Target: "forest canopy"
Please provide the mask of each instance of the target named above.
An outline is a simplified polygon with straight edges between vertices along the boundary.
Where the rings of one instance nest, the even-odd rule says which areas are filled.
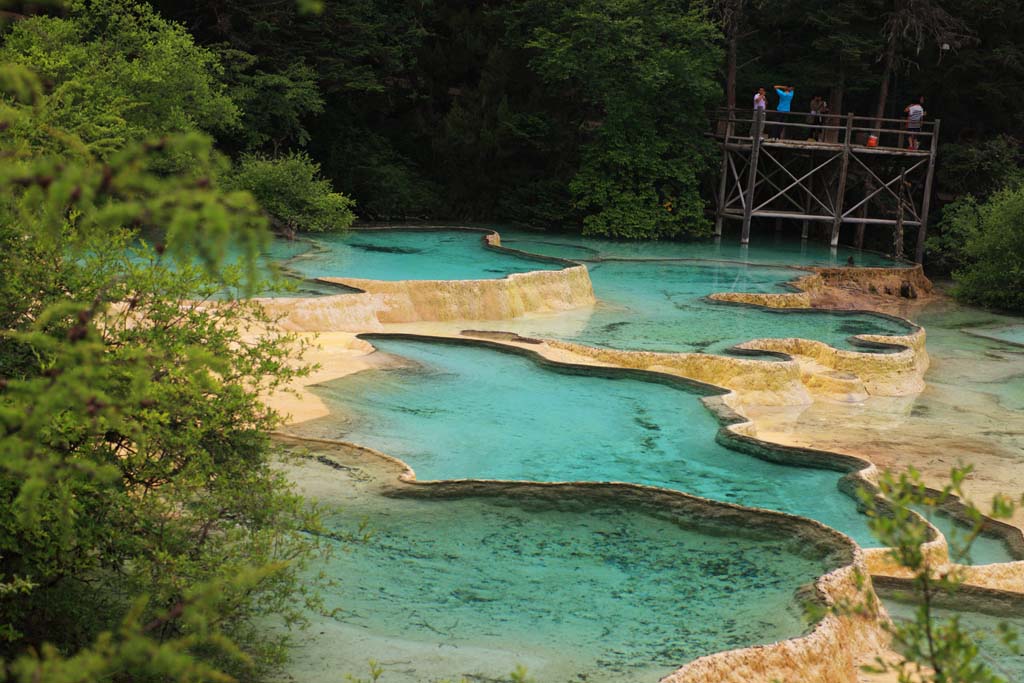
[[[437,218],[511,221],[639,237],[701,233],[716,159],[704,142],[709,110],[734,98],[745,108],[756,87],[788,82],[796,86],[795,110],[805,110],[813,94],[826,96],[835,111],[900,116],[911,100],[925,94],[929,116],[942,118],[947,155],[960,159],[994,140],[1018,149],[1024,118],[1013,95],[1024,74],[1024,9],[1019,2],[948,0],[880,0],[821,3],[796,0],[634,1],[626,0],[413,1],[347,0],[326,3],[323,15],[310,18],[288,3],[230,0],[219,2],[156,2],[161,12],[184,23],[200,43],[224,55],[247,54],[249,78],[283,79],[260,98],[263,108],[293,112],[304,125],[268,127],[259,137],[272,140],[263,151],[301,143],[308,133],[308,150],[339,189],[356,197],[363,219]],[[939,180],[938,193],[960,192],[953,179],[963,175],[952,169]],[[736,76],[730,89],[728,56],[735,51]],[[969,191],[986,194],[1001,188],[981,182]],[[320,99],[295,97],[314,83]],[[628,115],[633,124],[626,139],[619,120]]]

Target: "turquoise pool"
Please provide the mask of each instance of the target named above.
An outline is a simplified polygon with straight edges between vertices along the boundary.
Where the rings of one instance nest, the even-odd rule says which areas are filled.
[[[801,337],[819,340],[839,348],[886,352],[891,350],[850,344],[853,334],[905,335],[911,328],[900,321],[865,313],[831,313],[823,311],[787,312],[712,302],[704,298],[715,292],[792,292],[784,283],[805,273],[792,268],[711,261],[646,261],[626,260],[587,263],[599,303],[595,308],[571,311],[555,317],[485,323],[480,326],[609,347],[660,351],[723,353],[736,344],[762,337]],[[515,272],[560,268],[564,266],[482,247],[481,233],[469,231],[375,230],[317,237],[307,250],[282,261],[287,269],[305,278],[337,276],[385,280],[499,278]],[[755,251],[769,260],[786,258],[788,251],[760,245]],[[309,282],[300,285],[303,293],[337,293]],[[531,244],[509,242],[509,246],[532,248]],[[665,243],[665,247],[683,248],[680,243]]]
[[[609,502],[570,492],[548,499],[507,496],[436,501],[353,494],[352,487],[337,491],[318,481],[313,495],[333,509],[325,520],[332,533],[358,535],[369,528],[369,539],[341,542],[323,570],[340,580],[326,592],[327,608],[339,610],[333,618],[319,618],[299,644],[299,658],[288,670],[295,681],[322,683],[342,680],[345,674],[365,676],[370,658],[378,662],[388,683],[452,680],[504,680],[517,665],[525,666],[533,681],[586,681],[590,683],[650,683],[704,654],[799,636],[810,626],[795,592],[832,568],[831,561],[812,556],[800,541],[642,510],[627,502]],[[317,463],[308,463],[297,479],[334,478],[337,473]]]
[[[702,393],[635,379],[611,379],[553,371],[523,357],[472,346],[376,338],[372,344],[396,358],[396,366],[361,372],[312,388],[332,409],[330,416],[295,425],[292,430],[304,436],[345,440],[371,447],[405,460],[422,480],[470,478],[543,481],[621,481],[670,488],[721,501],[787,512],[818,520],[849,535],[864,546],[876,545],[855,502],[837,489],[838,472],[774,464],[729,450],[713,440],[720,424],[698,399]]]
[[[547,259],[534,259],[485,247],[482,242],[484,233],[477,231],[443,230],[388,230],[357,230],[341,234],[315,235],[312,249],[285,262],[288,268],[304,277],[345,277],[384,280],[449,280],[502,278],[512,273],[565,268],[564,264]]]
[[[979,565],[1004,562],[1011,562],[1018,559],[1004,540],[998,537],[986,535],[978,535],[972,543],[965,556],[959,559],[961,564]],[[914,510],[926,518],[943,533],[952,546],[960,547],[971,529],[943,512],[914,506]]]
[[[804,273],[794,269],[730,263],[654,261],[650,262],[608,261],[587,264],[599,303],[593,310],[570,312],[554,317],[487,323],[484,327],[520,332],[526,335],[564,339],[594,346],[655,351],[725,353],[731,346],[755,339],[797,337],[822,341],[835,347],[870,352],[894,350],[851,344],[851,338],[857,334],[906,335],[913,327],[897,319],[866,313],[807,310],[779,310],[717,302],[704,298],[715,292],[792,292],[783,284]]]
[[[738,235],[723,236],[720,240],[709,239],[696,241],[636,241],[616,240],[552,232],[543,232],[503,227],[495,227],[502,237],[502,245],[531,252],[570,259],[589,260],[604,258],[659,259],[695,259],[728,260],[753,264],[792,265],[845,266],[851,256],[857,266],[892,266],[897,264],[883,255],[841,246],[834,252],[827,246],[812,240],[803,241],[790,237],[771,234],[753,234],[749,246],[740,246]]]
[[[979,648],[979,659],[983,662],[994,672],[1010,683],[1024,681],[1024,655],[1015,653],[998,638],[998,625],[1004,622],[1019,634],[1024,634],[1024,615],[1013,617],[1003,617],[970,610],[965,605],[965,609],[934,609],[935,615],[941,620],[947,620],[955,616],[960,620],[961,626],[967,630]],[[917,607],[911,603],[899,601],[890,597],[883,597],[883,603],[895,621],[913,619]]]

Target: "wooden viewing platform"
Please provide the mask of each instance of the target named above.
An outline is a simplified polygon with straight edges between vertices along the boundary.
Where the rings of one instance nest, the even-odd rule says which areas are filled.
[[[721,235],[724,219],[742,220],[741,243],[748,244],[752,218],[802,221],[802,237],[807,239],[811,223],[830,224],[829,240],[832,247],[837,247],[842,224],[856,224],[855,246],[861,248],[867,226],[890,226],[893,231],[893,252],[895,257],[903,257],[903,229],[917,227],[916,262],[923,259],[940,121],[926,121],[916,135],[921,149],[910,149],[905,120],[827,114],[811,122],[808,112],[767,112],[724,108],[716,113],[714,136],[722,150],[721,175],[717,194],[716,235]],[[878,145],[868,146],[868,137],[874,137]]]

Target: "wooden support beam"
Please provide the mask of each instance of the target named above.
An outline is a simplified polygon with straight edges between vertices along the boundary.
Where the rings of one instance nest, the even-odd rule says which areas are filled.
[[[915,261],[920,264],[923,260],[932,189],[933,178],[939,138],[940,120],[936,120],[930,146],[929,163],[925,183],[921,217],[915,252]]]
[[[842,158],[837,190],[836,194],[830,246],[834,248],[838,246],[840,228],[843,220],[843,209],[847,176],[849,165],[854,115],[851,111],[847,116]]]
[[[906,203],[903,198],[906,192],[906,170],[902,171],[900,179],[897,223],[894,230],[893,243],[893,258],[899,260],[904,258],[904,211]]]
[[[758,159],[761,143],[761,137],[764,126],[765,114],[764,110],[756,110],[754,118],[754,125],[752,133],[752,141],[750,163],[747,181],[747,195],[744,207],[744,213],[741,236],[741,245],[749,244],[751,216],[753,208],[753,197],[757,175]]]
[[[866,223],[861,221],[856,224],[855,243],[855,248],[859,250],[863,249],[863,244],[865,235]],[[861,204],[859,211],[858,217],[863,219],[867,217],[867,211],[868,207],[867,200]],[[871,192],[870,181],[865,181],[865,192]],[[873,192],[867,195],[869,199],[878,192]]]
[[[725,209],[728,172],[729,156],[730,152],[727,147],[723,146],[722,154],[723,152],[720,185],[719,183],[715,228],[714,236],[721,236],[723,225],[723,214]]]
[[[804,208],[804,214],[810,214],[812,205],[814,186],[814,177],[812,174],[808,179],[808,185],[806,189]],[[808,237],[810,221],[805,218],[802,223],[801,239],[805,241]],[[813,168],[815,164],[814,154],[810,154],[810,166]]]

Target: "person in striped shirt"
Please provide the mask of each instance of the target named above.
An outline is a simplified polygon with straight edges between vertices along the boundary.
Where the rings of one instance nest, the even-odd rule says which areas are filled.
[[[924,109],[924,96],[920,96],[919,101],[908,105],[904,110],[907,116],[908,146],[909,150],[915,150],[919,149],[919,141],[918,136],[921,131],[923,119],[926,113]]]

